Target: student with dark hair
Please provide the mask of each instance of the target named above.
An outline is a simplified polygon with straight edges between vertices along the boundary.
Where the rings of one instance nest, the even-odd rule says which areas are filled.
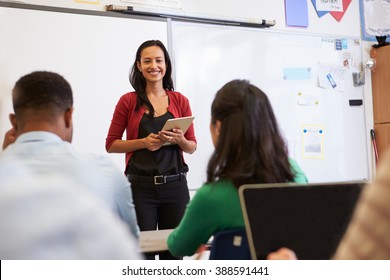
[[[163,44],[158,40],[151,40],[145,42],[138,48],[130,76],[130,82],[135,91],[124,94],[119,100],[116,106],[106,140],[106,150],[110,153],[126,153],[126,165],[125,172],[131,183],[138,222],[141,231],[161,229],[170,229],[176,227],[181,219],[189,199],[189,193],[186,176],[189,169],[183,158],[183,153],[193,153],[197,146],[193,124],[185,133],[180,129],[173,129],[173,131],[160,131],[167,119],[190,116],[192,115],[188,99],[178,92],[174,91],[171,75],[172,67],[168,52]],[[122,135],[126,129],[126,139],[122,141]],[[166,142],[170,142],[174,145],[162,145]]]
[[[279,130],[278,124],[267,96],[259,89],[245,80],[233,80],[222,87],[217,93],[211,107],[211,116],[210,131],[215,149],[209,161],[207,171],[207,181],[197,192],[187,207],[184,217],[179,225],[168,238],[168,246],[171,253],[177,256],[193,255],[201,245],[206,243],[211,236],[220,231],[236,228],[245,228],[237,190],[242,184],[259,183],[277,183],[288,182],[307,183],[307,178],[295,161],[288,157],[287,147]]]
[[[139,234],[139,229],[137,224],[130,186],[126,178],[111,160],[106,157],[90,154],[82,154],[75,151],[71,144],[73,132],[73,96],[71,86],[63,77],[56,73],[43,71],[37,71],[21,77],[16,83],[12,93],[14,113],[9,116],[13,128],[6,133],[4,141],[4,150],[0,155],[0,162],[15,161],[23,162],[24,166],[28,167],[33,173],[41,175],[59,175],[71,178],[97,196],[102,201],[102,209],[108,208],[128,226],[129,230],[136,238]]]

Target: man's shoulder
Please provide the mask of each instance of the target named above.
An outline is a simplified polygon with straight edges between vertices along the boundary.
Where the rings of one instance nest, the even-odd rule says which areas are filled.
[[[79,161],[90,166],[101,167],[108,167],[116,169],[118,168],[112,159],[105,155],[89,152],[76,152],[77,157]]]

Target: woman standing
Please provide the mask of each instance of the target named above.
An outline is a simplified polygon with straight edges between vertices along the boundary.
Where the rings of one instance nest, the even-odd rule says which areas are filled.
[[[135,91],[124,94],[119,100],[116,106],[106,140],[106,150],[110,153],[126,153],[126,168],[125,172],[131,184],[138,222],[141,231],[174,228],[179,224],[189,200],[189,194],[186,177],[188,167],[183,158],[183,152],[192,153],[196,150],[197,145],[193,125],[184,133],[179,128],[171,131],[160,131],[167,119],[180,117],[191,116],[192,114],[188,99],[178,92],[173,91],[173,82],[171,77],[172,69],[170,58],[165,46],[158,40],[151,40],[143,43],[137,50],[135,61],[131,69],[130,82]],[[126,140],[122,140],[122,135],[126,129]],[[166,142],[174,143],[172,145],[162,145]]]

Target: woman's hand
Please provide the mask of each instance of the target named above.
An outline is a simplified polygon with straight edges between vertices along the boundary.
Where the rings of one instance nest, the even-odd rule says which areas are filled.
[[[161,147],[164,142],[160,139],[158,135],[153,133],[150,133],[146,138],[145,136],[143,143],[144,141],[145,148],[151,151],[155,151],[161,148]]]
[[[196,150],[197,146],[196,142],[192,141],[186,139],[182,130],[178,128],[175,128],[171,131],[161,131],[158,133],[158,137],[164,142],[169,142],[174,144],[178,144],[180,148],[183,152],[190,153],[190,154],[194,152]]]
[[[186,140],[186,139],[182,130],[178,128],[174,128],[176,129],[172,129],[172,131],[160,131],[158,134],[159,139],[164,142],[169,142],[175,144],[180,144],[185,142]]]

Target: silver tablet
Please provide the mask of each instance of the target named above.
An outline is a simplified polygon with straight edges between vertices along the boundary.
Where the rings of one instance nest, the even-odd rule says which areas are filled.
[[[175,128],[179,128],[180,129],[185,133],[188,129],[192,122],[195,117],[191,116],[187,116],[189,117],[184,117],[178,118],[168,119],[161,130],[171,130]]]

